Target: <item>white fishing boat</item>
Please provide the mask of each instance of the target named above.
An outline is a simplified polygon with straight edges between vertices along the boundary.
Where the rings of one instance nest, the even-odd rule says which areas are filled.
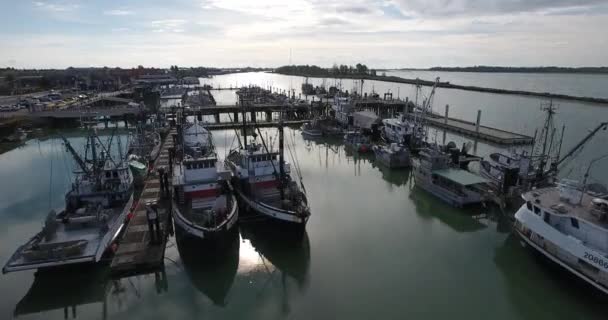
[[[453,162],[450,154],[441,151],[436,148],[429,147],[422,149],[419,153],[419,160],[413,163],[416,186],[420,187],[451,205],[457,207],[462,207],[470,204],[481,203],[487,199],[488,180],[460,168],[456,168],[451,165]]]
[[[411,166],[411,155],[409,150],[404,146],[396,143],[392,143],[388,146],[380,145],[375,145],[372,147],[374,152],[376,161],[389,168],[405,168]]]
[[[78,155],[67,139],[63,138],[66,148],[72,155],[78,166],[71,188],[65,196],[65,208],[57,212],[53,210],[48,214],[43,229],[15,252],[3,268],[3,273],[23,270],[62,266],[70,264],[99,262],[106,251],[122,229],[133,203],[133,179],[127,163],[120,157],[115,159],[110,156],[111,141],[105,146],[92,130],[87,138],[86,155],[90,155],[91,159]]]
[[[178,132],[179,142],[176,146],[176,157],[173,172],[172,184],[174,189],[173,215],[176,226],[192,236],[201,239],[220,239],[233,229],[238,219],[238,208],[237,201],[230,188],[229,181],[231,176],[230,172],[218,158],[213,143],[211,134],[199,121],[192,123],[183,123]]]
[[[409,145],[415,129],[414,123],[407,120],[405,114],[401,114],[395,118],[383,119],[382,122],[383,125],[381,131],[381,135],[384,140],[390,143],[396,143],[404,145]]]
[[[522,194],[525,204],[516,212],[514,229],[525,244],[542,254],[565,269],[604,293],[608,293],[608,219],[608,193],[605,188],[593,188],[571,181],[562,181],[558,186],[538,189]]]
[[[282,224],[286,227],[293,227],[302,232],[310,216],[310,209],[302,180],[300,175],[299,183],[293,180],[291,176],[291,165],[285,161],[283,151],[284,140],[282,124],[279,124],[279,151],[272,151],[262,137],[262,143],[256,143],[255,140],[247,144],[247,129],[243,127],[244,141],[242,147],[231,151],[227,157],[226,162],[232,171],[233,179],[233,185],[242,205],[250,209],[255,213]]]
[[[551,102],[546,105],[541,106],[547,115],[539,134],[530,150],[514,150],[508,153],[493,153],[480,162],[480,174],[490,180],[494,189],[511,202],[515,202],[520,206],[521,194],[530,190],[534,187],[545,187],[554,185],[557,180],[556,177],[560,167],[573,157],[594,135],[608,127],[608,122],[600,123],[567,152],[561,156],[561,149],[565,128],[564,126],[561,131],[561,138],[555,137],[556,131],[553,118],[556,110]]]

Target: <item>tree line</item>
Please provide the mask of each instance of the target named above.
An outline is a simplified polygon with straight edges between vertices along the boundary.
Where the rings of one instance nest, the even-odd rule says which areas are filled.
[[[295,75],[322,76],[356,75],[369,75],[376,76],[376,69],[370,69],[364,64],[358,63],[354,66],[341,64],[335,64],[330,68],[324,68],[314,65],[290,65],[278,67],[274,71],[278,73]]]

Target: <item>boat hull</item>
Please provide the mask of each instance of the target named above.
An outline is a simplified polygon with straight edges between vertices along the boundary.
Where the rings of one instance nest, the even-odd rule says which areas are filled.
[[[380,149],[380,147],[374,146],[373,148],[376,160],[381,164],[389,168],[394,169],[403,168],[407,168],[411,167],[411,159],[409,154],[391,154],[387,152]]]
[[[592,249],[584,246],[583,243],[572,237],[567,236],[549,226],[543,226],[543,220],[527,210],[524,204],[515,215],[516,223],[515,221],[514,229],[518,237],[528,246],[571,273],[606,294],[608,294],[608,284],[605,279],[608,277],[608,261],[602,263],[601,260],[605,259],[603,254]]]
[[[176,227],[180,228],[184,234],[197,239],[206,240],[219,239],[230,232],[234,228],[237,223],[239,214],[238,206],[236,201],[236,197],[232,196],[233,198],[231,203],[233,204],[229,215],[225,222],[222,223],[219,227],[211,229],[209,228],[204,228],[195,224],[185,217],[181,212],[178,205],[174,202],[173,205],[173,209],[172,213]]]
[[[308,220],[308,217],[298,216],[294,212],[274,207],[259,201],[253,200],[237,188],[236,192],[240,202],[240,204],[254,213],[289,227],[304,228]]]

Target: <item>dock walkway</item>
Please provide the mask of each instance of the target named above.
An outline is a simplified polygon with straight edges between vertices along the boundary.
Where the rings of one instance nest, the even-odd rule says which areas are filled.
[[[119,241],[119,245],[111,264],[111,271],[113,274],[136,273],[161,267],[163,265],[164,255],[167,238],[171,228],[170,221],[170,199],[161,199],[160,181],[156,168],[169,166],[169,149],[174,145],[170,135],[176,131],[172,130],[166,137],[158,157],[155,161],[154,168],[149,174],[145,182],[144,187],[124,233]],[[145,203],[150,200],[156,200],[159,206],[159,219],[162,235],[160,243],[156,244],[151,243],[151,236],[149,232],[148,222],[146,214]]]
[[[533,139],[532,137],[499,129],[481,125],[479,125],[479,130],[477,131],[476,123],[458,119],[450,118],[446,121],[445,117],[430,116],[426,116],[425,119],[430,126],[441,128],[466,135],[497,144],[506,145],[512,145],[533,144]],[[409,117],[413,117],[411,113]]]

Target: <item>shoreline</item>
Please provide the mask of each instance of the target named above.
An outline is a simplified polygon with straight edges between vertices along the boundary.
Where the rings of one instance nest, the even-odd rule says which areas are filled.
[[[472,86],[452,84],[449,82],[439,82],[437,86],[438,88],[442,88],[489,93],[539,97],[543,98],[576,101],[591,103],[608,105],[608,98],[601,98],[574,96],[569,95],[544,92],[540,92],[520,90],[516,90],[492,88]],[[301,74],[277,72],[272,73],[294,76],[317,78],[355,79],[372,80],[386,82],[400,83],[416,85],[417,83],[423,86],[433,86],[435,82],[421,79],[410,79],[393,76],[350,75],[342,75],[338,77],[331,75],[323,76],[317,75]]]

